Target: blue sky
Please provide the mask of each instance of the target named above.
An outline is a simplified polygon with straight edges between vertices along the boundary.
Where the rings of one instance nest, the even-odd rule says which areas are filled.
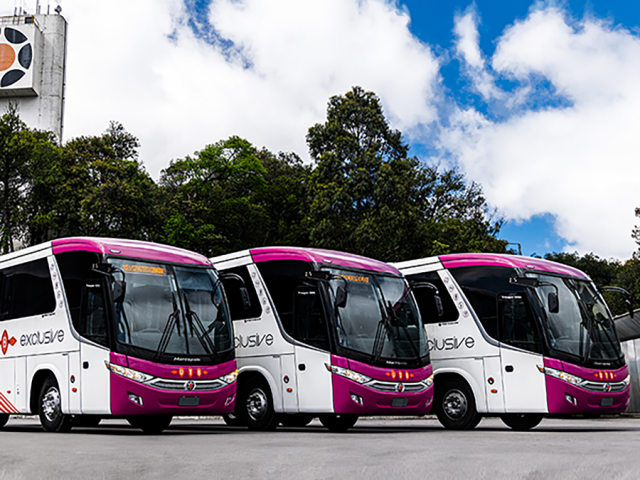
[[[471,1],[449,0],[445,1],[431,0],[405,0],[400,3],[407,8],[411,17],[410,30],[421,40],[446,54],[450,52],[455,40],[453,33],[455,17],[471,11],[476,12],[479,18],[478,30],[480,35],[479,48],[488,58],[494,54],[498,38],[504,33],[505,29],[518,21],[524,21],[532,10],[549,5],[556,5],[563,10],[575,21],[589,16],[601,19],[623,28],[638,32],[640,23],[640,2],[625,0],[599,0],[591,1],[577,0],[554,2],[535,2],[523,0],[514,0],[498,2],[494,0],[479,0]],[[556,219],[553,214],[543,213],[522,221],[508,220],[501,230],[500,237],[519,244],[524,255],[542,255],[547,252],[571,250],[569,242],[558,234],[554,226]],[[468,83],[461,75],[459,61],[452,57],[440,70],[447,92],[461,105],[472,104],[486,114],[492,115],[487,109],[469,89]],[[563,99],[544,97],[544,102],[539,107],[561,103]],[[413,150],[417,156],[425,152],[425,146],[415,144]]]
[[[487,201],[507,221],[499,236],[521,246],[525,255],[565,250],[627,260],[638,248],[630,234],[636,224],[635,207],[639,207],[640,149],[640,9],[634,1],[573,0],[569,1],[321,0],[114,0],[107,2],[63,0],[63,14],[69,23],[68,31],[64,138],[99,134],[115,119],[141,140],[140,157],[154,179],[172,161],[232,135],[241,135],[259,148],[295,152],[309,162],[305,136],[309,127],[325,119],[327,100],[358,85],[379,95],[392,127],[402,131],[413,152],[425,163],[459,169],[468,180],[481,184]],[[13,2],[2,2],[0,15],[13,13]],[[37,0],[14,0],[33,12]]]

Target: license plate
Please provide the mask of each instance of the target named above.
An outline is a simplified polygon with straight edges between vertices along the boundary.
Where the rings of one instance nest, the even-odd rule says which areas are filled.
[[[406,407],[408,404],[408,398],[394,398],[391,403],[391,406],[394,407]]]
[[[181,406],[198,406],[199,404],[199,398],[198,396],[190,397],[184,396],[179,399],[178,405]]]
[[[606,397],[601,399],[600,406],[607,407],[612,406],[613,404],[613,398],[611,397]]]

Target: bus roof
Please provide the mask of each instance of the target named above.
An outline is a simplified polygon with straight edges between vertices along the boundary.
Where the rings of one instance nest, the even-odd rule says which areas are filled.
[[[332,265],[393,274],[400,275],[399,270],[389,264],[365,257],[348,253],[313,248],[293,247],[264,247],[249,250],[255,263],[270,261],[281,260],[296,260],[310,262],[325,265]]]
[[[96,237],[72,237],[54,240],[51,242],[54,254],[75,251],[86,251],[115,256],[129,257],[155,261],[196,265],[211,265],[205,256],[179,248],[150,242],[132,240]]]
[[[446,269],[467,266],[496,266],[520,268],[527,270],[540,271],[588,279],[590,277],[580,270],[569,266],[538,258],[504,254],[468,253],[456,254],[443,255],[438,257]]]

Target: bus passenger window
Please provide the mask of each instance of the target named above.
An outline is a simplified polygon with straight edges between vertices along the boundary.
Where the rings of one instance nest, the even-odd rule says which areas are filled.
[[[231,318],[233,320],[241,320],[260,317],[262,312],[262,308],[250,275],[246,266],[232,268],[219,273],[222,275],[226,273],[236,274],[241,277],[244,282],[244,285],[240,281],[230,278],[222,280],[229,307]],[[249,309],[246,309],[239,289],[244,286],[249,295],[250,305]]]
[[[435,290],[431,288],[416,288],[412,289],[414,295],[424,324],[443,323],[457,321],[459,314],[454,302],[440,277],[436,271],[413,275],[410,278],[411,283],[428,282],[437,288],[437,292],[441,300],[443,313],[439,316],[435,298]]]
[[[0,274],[3,278],[0,282],[1,289],[0,294],[0,320],[7,320],[44,314],[54,312],[56,304],[55,296],[50,276],[48,261],[44,258],[5,269]]]

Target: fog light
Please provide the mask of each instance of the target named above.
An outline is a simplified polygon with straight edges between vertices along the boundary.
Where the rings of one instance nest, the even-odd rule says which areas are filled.
[[[577,399],[573,396],[567,393],[565,393],[565,399],[570,403],[575,406],[577,406]]]
[[[136,404],[140,406],[143,406],[143,400],[141,396],[136,395],[132,393],[128,393],[128,396],[131,401]]]
[[[226,399],[226,400],[224,405],[226,406],[230,404],[234,399],[235,398],[235,394],[230,396]]]
[[[433,398],[434,397],[429,397],[426,402],[425,406],[428,407],[432,404]]]
[[[363,406],[363,400],[360,396],[353,393],[350,394],[352,401],[353,401],[358,404],[358,405]]]

